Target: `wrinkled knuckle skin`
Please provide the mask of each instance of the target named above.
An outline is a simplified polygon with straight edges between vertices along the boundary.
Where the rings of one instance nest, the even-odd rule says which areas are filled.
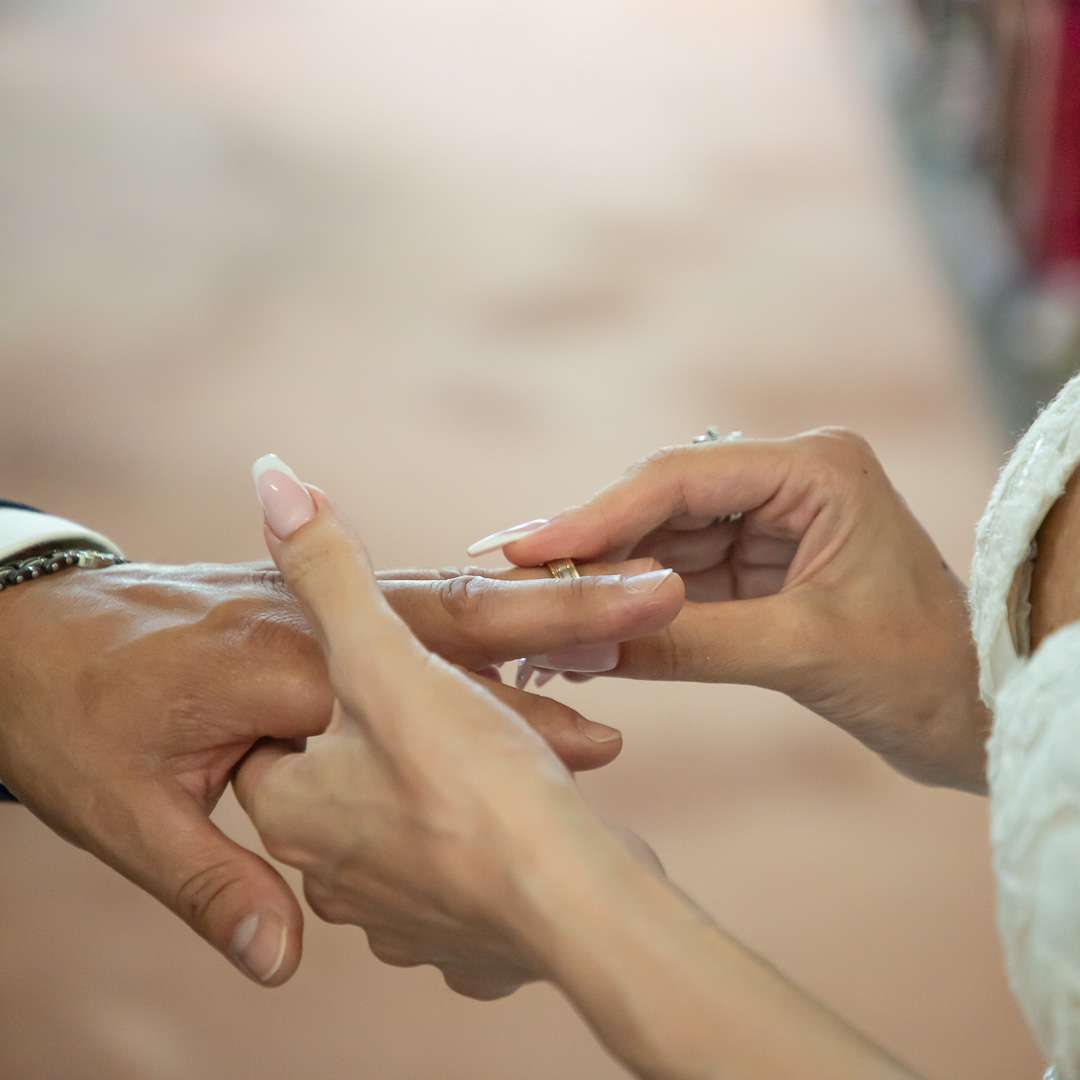
[[[448,618],[471,639],[475,639],[485,620],[497,583],[484,577],[469,575],[461,575],[440,582],[437,591],[441,603]]]
[[[590,644],[602,640],[617,640],[630,631],[634,623],[634,607],[626,602],[633,595],[613,588],[612,578],[583,577],[566,581],[567,599],[578,618],[567,629],[570,640],[576,645]],[[634,574],[647,572],[635,570]],[[654,568],[659,568],[658,562]]]
[[[261,651],[285,652],[314,643],[314,639],[299,613],[291,611],[271,610],[261,608],[251,612],[244,617],[239,628],[244,644]]]
[[[473,572],[468,568],[457,566],[443,566],[436,570],[439,579],[443,581],[450,581],[465,576],[470,576]]]
[[[177,890],[174,902],[177,913],[192,926],[201,926],[214,905],[236,887],[243,888],[246,883],[243,867],[234,861],[224,861],[203,868],[182,883]]]
[[[283,653],[312,652],[317,649],[313,635],[298,605],[294,603],[285,605],[247,598],[232,598],[216,603],[205,623],[213,632],[205,644],[213,648],[223,645],[246,652],[250,651]]]
[[[566,599],[571,604],[576,607],[588,602],[593,597],[597,596],[601,584],[597,578],[582,577],[568,578],[562,584]]]
[[[296,605],[296,601],[289,589],[282,574],[275,566],[256,566],[250,572],[250,581],[252,585],[268,593],[275,599],[291,605]]]

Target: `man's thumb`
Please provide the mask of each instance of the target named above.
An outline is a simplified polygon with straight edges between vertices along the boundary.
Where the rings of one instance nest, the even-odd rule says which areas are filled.
[[[299,965],[302,946],[303,917],[296,898],[282,876],[263,859],[229,839],[194,806],[183,811],[185,820],[169,822],[160,835],[169,839],[154,851],[154,866],[137,876],[140,884],[159,899],[252,980],[264,986],[277,986],[288,980]]]

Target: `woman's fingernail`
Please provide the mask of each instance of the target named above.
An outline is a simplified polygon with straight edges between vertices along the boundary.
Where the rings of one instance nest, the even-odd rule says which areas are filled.
[[[309,493],[289,466],[274,454],[268,454],[259,458],[252,467],[252,474],[258,499],[262,507],[267,525],[279,539],[286,540],[296,531],[315,516],[315,505]]]
[[[670,568],[650,572],[643,574],[623,578],[624,588],[631,592],[648,594],[657,591],[675,572]]]
[[[535,519],[489,535],[475,542],[466,549],[466,553],[470,556],[478,556],[501,548],[509,544],[522,539],[540,530],[549,523],[549,519]]]
[[[618,730],[605,725],[594,722],[578,714],[577,719],[577,725],[582,734],[591,741],[598,743],[609,743],[622,738],[621,734]]]
[[[534,670],[533,666],[525,659],[519,659],[517,663],[515,677],[515,687],[519,690],[525,690],[528,686]]]
[[[557,677],[559,673],[555,671],[547,670],[549,671],[539,671],[536,676],[535,684],[535,689],[538,691],[542,689]]]
[[[578,646],[529,658],[529,662],[535,667],[555,671],[571,671],[597,673],[610,671],[617,667],[620,657],[620,647],[616,642],[597,645]]]
[[[240,922],[234,932],[231,944],[232,955],[251,976],[261,983],[267,983],[277,974],[284,960],[287,940],[287,929],[283,920],[275,912],[250,914]]]

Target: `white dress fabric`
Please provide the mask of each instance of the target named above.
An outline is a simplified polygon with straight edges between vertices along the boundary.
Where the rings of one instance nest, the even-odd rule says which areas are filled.
[[[1003,470],[978,529],[970,595],[973,633],[979,656],[981,694],[995,716],[988,751],[992,847],[998,899],[998,921],[1010,982],[1047,1059],[1055,1064],[1047,1080],[1080,1080],[1080,622],[1061,628],[1030,655],[1028,626],[1030,570],[1036,532],[1080,461],[1080,379],[1072,379],[1024,435]]]

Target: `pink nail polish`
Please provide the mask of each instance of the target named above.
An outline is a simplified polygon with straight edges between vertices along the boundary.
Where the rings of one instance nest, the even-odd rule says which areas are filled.
[[[509,544],[522,539],[540,530],[549,523],[549,519],[535,519],[489,535],[475,542],[466,549],[466,553],[471,557],[480,555],[497,550]]]
[[[258,499],[262,507],[267,525],[279,539],[285,540],[315,516],[315,506],[310,495],[289,466],[274,454],[267,454],[257,460],[252,467],[252,474]]]
[[[599,645],[579,646],[529,658],[530,663],[537,668],[558,671],[571,671],[595,673],[611,671],[618,665],[620,657],[620,646],[614,642]]]

